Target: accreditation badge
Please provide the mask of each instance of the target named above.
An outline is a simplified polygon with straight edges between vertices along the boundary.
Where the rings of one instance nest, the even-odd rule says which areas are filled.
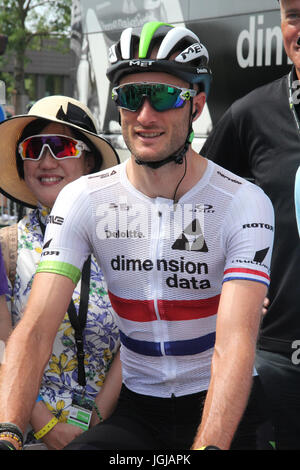
[[[89,429],[89,426],[93,409],[93,401],[85,397],[78,393],[74,393],[71,407],[68,419],[67,418],[67,423],[78,426],[85,431]]]

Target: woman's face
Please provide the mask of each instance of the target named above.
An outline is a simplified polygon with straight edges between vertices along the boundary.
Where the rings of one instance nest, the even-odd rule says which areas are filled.
[[[60,161],[55,159],[46,146],[41,157],[38,161],[24,161],[24,179],[27,185],[41,204],[47,207],[52,207],[61,189],[69,183],[75,180],[81,176],[90,173],[94,165],[93,158],[87,157],[84,150],[79,158],[72,158]],[[39,134],[57,134],[75,137],[69,127],[56,123],[49,123]]]

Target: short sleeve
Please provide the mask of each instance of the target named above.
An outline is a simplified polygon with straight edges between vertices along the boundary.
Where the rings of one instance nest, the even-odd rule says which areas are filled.
[[[270,200],[260,188],[250,183],[241,188],[235,196],[229,209],[224,221],[223,243],[226,248],[226,258],[223,282],[235,279],[242,279],[260,282],[268,286],[270,282],[270,268],[274,236],[274,211]]]
[[[60,193],[48,218],[44,240],[44,244],[40,262],[36,272],[47,272],[54,273],[69,277],[76,285],[80,279],[82,266],[91,252],[89,238],[92,229],[90,225],[92,219],[89,201],[89,195],[86,186],[84,176],[66,186]]]

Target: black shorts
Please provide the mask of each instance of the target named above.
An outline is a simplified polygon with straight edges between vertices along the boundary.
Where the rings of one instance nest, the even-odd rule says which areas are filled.
[[[123,385],[117,407],[111,417],[82,434],[68,445],[64,450],[153,450],[170,449],[179,450],[190,449],[202,416],[202,412],[206,395],[206,391],[180,397],[162,398],[143,395],[131,391]]]

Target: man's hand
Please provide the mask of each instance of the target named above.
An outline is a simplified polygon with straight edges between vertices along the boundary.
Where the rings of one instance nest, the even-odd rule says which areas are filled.
[[[64,448],[68,444],[78,436],[84,432],[80,427],[67,423],[57,423],[54,428],[45,435],[42,440],[47,446],[49,450],[60,450]]]
[[[270,305],[270,300],[266,297],[265,297],[262,308],[262,315],[265,316],[267,314],[269,305]]]

